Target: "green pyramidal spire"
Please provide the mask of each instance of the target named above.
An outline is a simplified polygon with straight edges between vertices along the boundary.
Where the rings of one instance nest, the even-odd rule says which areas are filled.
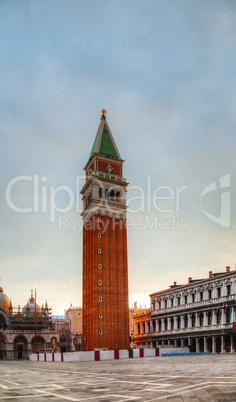
[[[103,110],[101,120],[95,139],[90,156],[91,157],[95,152],[103,154],[121,159],[120,155],[109,127],[104,114],[105,110]]]

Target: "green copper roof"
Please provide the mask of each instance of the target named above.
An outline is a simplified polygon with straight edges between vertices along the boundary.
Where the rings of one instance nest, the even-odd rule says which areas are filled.
[[[94,141],[94,143],[90,154],[90,158],[94,152],[95,152],[98,140],[99,135],[99,131],[100,125],[99,127]]]
[[[90,157],[95,153],[100,153],[104,154],[108,156],[112,156],[121,159],[120,155],[110,130],[108,124],[104,115],[102,115],[101,121],[96,135],[90,155]]]
[[[99,150],[99,153],[102,153],[108,155],[113,156],[118,158],[118,156],[114,146],[106,125],[105,123],[103,129],[101,142]]]

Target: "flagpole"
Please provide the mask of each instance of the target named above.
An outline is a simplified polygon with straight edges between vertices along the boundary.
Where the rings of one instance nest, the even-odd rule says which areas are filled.
[[[37,326],[36,321],[37,317],[36,312],[36,288],[35,290],[35,354],[37,351]]]

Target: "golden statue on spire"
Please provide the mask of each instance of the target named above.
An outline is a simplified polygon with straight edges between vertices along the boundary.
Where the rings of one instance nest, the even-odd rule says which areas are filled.
[[[106,109],[102,109],[102,111],[101,111],[103,115],[106,115],[107,114],[107,110]]]

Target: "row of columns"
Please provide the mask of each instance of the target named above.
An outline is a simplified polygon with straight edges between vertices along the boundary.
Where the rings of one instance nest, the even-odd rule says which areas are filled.
[[[175,347],[191,347],[191,343],[193,339],[195,340],[196,350],[197,353],[202,352],[207,352],[216,353],[218,352],[225,353],[229,350],[231,354],[236,352],[236,336],[232,335],[227,335],[227,337],[223,335],[218,335],[216,336],[211,336],[209,337],[205,336],[193,338],[187,337],[189,338],[184,338],[165,341],[166,342],[162,346],[168,345],[172,345]],[[164,341],[155,341],[151,343],[154,348],[158,344]],[[200,342],[201,338],[203,341],[203,350],[200,346]],[[226,339],[229,340],[228,347],[227,351],[226,344]],[[211,339],[211,347],[210,349],[208,343]],[[187,344],[185,343],[187,339]]]
[[[161,332],[166,330],[171,331],[172,330],[171,325],[171,317],[167,317],[167,329],[165,329],[165,317],[155,319],[155,331],[153,327],[153,319],[145,321],[140,322],[140,334],[148,334],[149,332],[154,333],[152,332],[159,332],[159,321],[161,318]],[[209,310],[212,314],[212,320],[211,324],[208,324],[208,317],[207,315],[208,311],[203,311],[203,325],[201,326],[215,325],[226,324],[226,313],[223,308],[220,309]],[[190,328],[192,327],[192,313],[187,313],[176,316],[173,316],[174,320],[174,330],[178,330],[178,316],[181,320],[179,329],[185,329],[185,316],[187,315],[188,319],[188,323],[187,327]],[[199,323],[200,318],[199,316],[200,312],[195,313],[195,327],[200,327],[200,321]],[[236,322],[235,311],[233,307],[231,309],[231,318],[230,323]],[[221,323],[217,324],[217,311],[220,310],[221,312]],[[138,324],[137,321],[134,325],[134,331],[135,335],[139,334],[138,329]],[[150,332],[149,329],[149,322],[150,324]],[[144,328],[142,327],[144,323]]]

